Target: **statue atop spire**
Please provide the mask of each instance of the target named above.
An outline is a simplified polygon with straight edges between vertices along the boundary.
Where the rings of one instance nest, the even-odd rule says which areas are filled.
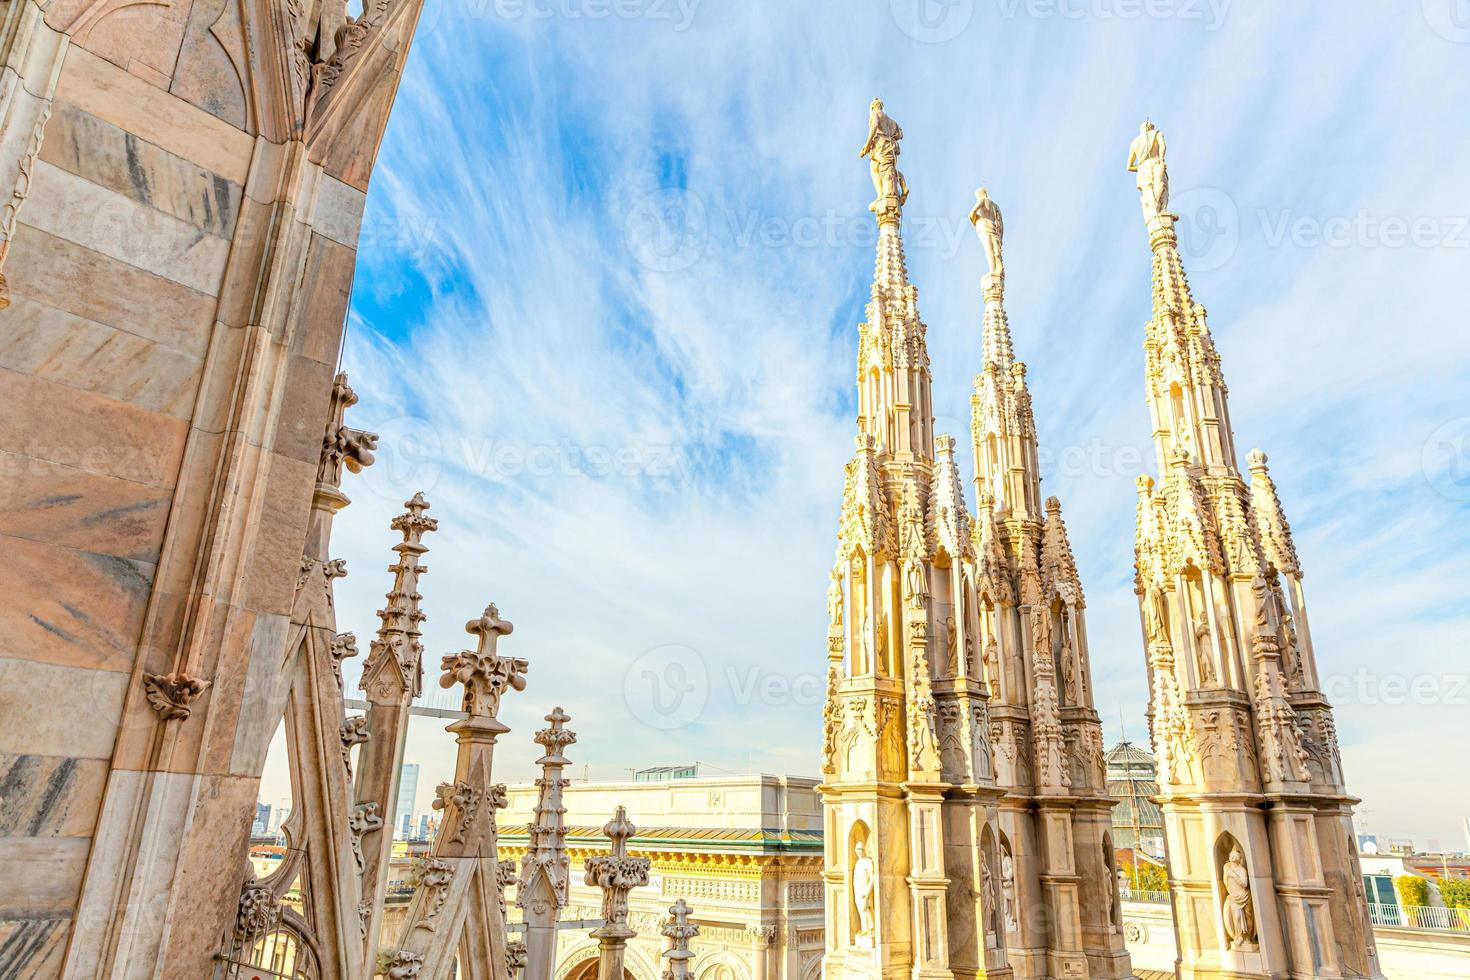
[[[875,98],[870,105],[868,136],[859,156],[869,158],[871,175],[875,189],[876,199],[870,207],[879,217],[880,223],[891,216],[895,218],[900,207],[907,201],[908,189],[905,178],[896,166],[903,134],[901,127],[885,112],[883,102]]]
[[[982,187],[975,191],[976,202],[968,218],[974,227],[985,251],[989,271],[985,281],[987,293],[992,284],[999,285],[1004,281],[1004,267],[1002,255],[1002,247],[1004,230],[1002,214],[998,206],[989,196],[986,188]]]
[[[1137,186],[1141,195],[1142,206],[1146,223],[1167,212],[1169,194],[1166,156],[1166,142],[1161,131],[1156,128],[1151,121],[1146,120],[1141,126],[1139,135],[1130,144],[1128,170],[1137,174]]]

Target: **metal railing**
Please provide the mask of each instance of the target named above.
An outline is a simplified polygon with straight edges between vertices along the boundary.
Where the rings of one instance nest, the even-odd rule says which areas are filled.
[[[1470,933],[1470,909],[1441,908],[1418,906],[1404,906],[1370,903],[1368,907],[1371,921],[1375,926],[1398,927],[1416,929]]]
[[[1121,894],[1122,901],[1146,904],[1166,905],[1170,904],[1170,897],[1167,891],[1152,891],[1134,889]]]

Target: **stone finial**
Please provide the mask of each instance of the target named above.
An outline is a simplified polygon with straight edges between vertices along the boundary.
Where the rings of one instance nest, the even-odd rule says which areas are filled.
[[[561,777],[561,771],[569,762],[562,749],[576,741],[576,734],[564,726],[571,717],[558,706],[544,718],[551,726],[537,732],[533,740],[547,750],[538,762],[544,773],[536,782],[539,792],[528,832],[528,846],[521,865],[522,888],[518,894],[517,904],[524,908],[537,902],[547,902],[547,910],[554,914],[568,903],[569,869],[565,843],[566,827],[564,821],[566,810],[562,802],[562,792],[569,781]],[[537,885],[537,879],[544,877],[546,884],[544,892]]]
[[[611,842],[610,854],[587,858],[585,866],[585,884],[602,889],[603,895],[602,907],[604,925],[591,933],[594,938],[630,938],[635,934],[628,924],[628,895],[631,889],[648,885],[651,863],[649,859],[630,857],[627,852],[627,842],[636,834],[636,826],[628,819],[625,808],[619,805],[612,819],[602,829]]]
[[[1055,496],[1049,496],[1045,502],[1046,517],[1043,528],[1040,568],[1044,591],[1050,596],[1055,596],[1068,605],[1082,605],[1084,602],[1080,578],[1062,514],[1060,500]]]
[[[211,685],[210,681],[192,677],[182,672],[165,674],[144,674],[143,682],[148,703],[159,715],[163,721],[184,720],[190,716],[193,702]]]
[[[537,731],[532,740],[547,749],[546,754],[539,762],[543,767],[554,765],[559,766],[567,764],[568,760],[563,754],[564,747],[576,742],[576,734],[565,727],[566,722],[571,721],[571,716],[558,706],[553,708],[551,713],[544,716],[544,720],[550,723],[550,727]]]
[[[394,573],[394,583],[386,595],[387,603],[378,613],[380,626],[363,667],[361,686],[366,691],[372,683],[398,685],[412,696],[420,694],[422,682],[422,649],[420,628],[426,617],[421,608],[422,596],[418,589],[420,577],[429,570],[420,560],[428,550],[422,539],[424,534],[438,529],[437,521],[424,513],[431,507],[420,491],[404,504],[405,512],[394,518],[390,526],[401,533],[403,540],[392,547],[399,559],[388,569]],[[396,671],[386,671],[382,668],[390,659]]]
[[[660,926],[660,933],[669,941],[663,955],[668,961],[668,966],[663,974],[665,980],[689,980],[689,962],[695,955],[689,948],[689,940],[699,934],[699,927],[688,920],[692,910],[681,896],[669,909],[670,917]]]
[[[447,689],[458,683],[464,686],[464,709],[470,716],[493,718],[497,715],[501,696],[507,687],[520,691],[525,688],[525,673],[529,665],[525,659],[499,656],[496,651],[499,638],[513,632],[513,624],[500,618],[497,607],[493,603],[488,605],[481,617],[466,624],[466,632],[479,637],[476,651],[463,651],[442,657],[440,686]]]
[[[1268,560],[1278,571],[1291,576],[1301,576],[1301,567],[1290,526],[1284,513],[1275,484],[1269,473],[1266,453],[1254,448],[1247,457],[1250,472],[1252,515]]]

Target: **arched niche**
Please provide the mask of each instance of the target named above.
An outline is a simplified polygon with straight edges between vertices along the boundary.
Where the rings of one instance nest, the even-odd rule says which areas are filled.
[[[850,945],[860,945],[872,941],[871,922],[870,929],[865,935],[862,927],[864,916],[859,907],[860,897],[857,892],[864,883],[858,880],[859,862],[865,858],[872,862],[870,827],[859,818],[849,828],[846,845],[847,871],[847,940]],[[869,887],[872,893],[870,918],[876,919],[877,897],[876,866],[869,865],[873,875]]]
[[[1218,897],[1217,908],[1220,923],[1220,937],[1226,949],[1243,952],[1253,952],[1259,949],[1254,897],[1250,877],[1250,870],[1245,861],[1245,850],[1233,835],[1223,831],[1216,841],[1213,851],[1216,885]]]

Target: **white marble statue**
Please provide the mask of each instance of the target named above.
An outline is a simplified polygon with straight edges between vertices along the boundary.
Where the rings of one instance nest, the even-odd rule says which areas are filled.
[[[1234,846],[1222,871],[1222,881],[1226,892],[1222,912],[1225,932],[1234,950],[1252,951],[1258,948],[1248,872],[1244,864],[1240,849]]]
[[[1137,186],[1140,192],[1143,210],[1146,222],[1167,211],[1169,195],[1167,165],[1165,161],[1166,143],[1162,133],[1148,120],[1142,124],[1139,135],[1131,142],[1127,169],[1137,174]]]
[[[876,872],[872,859],[866,855],[866,847],[864,842],[860,841],[854,845],[855,856],[851,874],[851,884],[854,904],[858,912],[859,922],[857,937],[860,942],[864,940],[871,945],[874,929],[874,896],[876,881]]]
[[[903,134],[901,128],[885,111],[881,100],[875,98],[870,106],[869,132],[860,156],[869,158],[871,174],[878,201],[894,197],[899,205],[905,204],[908,193],[906,181],[896,166]]]
[[[1005,930],[1009,933],[1018,931],[1019,926],[1015,916],[1015,876],[1014,861],[1011,855],[1003,852],[1001,859],[1001,881]]]
[[[975,229],[985,251],[990,275],[998,279],[1004,276],[1002,249],[1004,228],[1002,215],[998,206],[988,195],[987,189],[982,187],[976,190],[976,202],[968,217]]]

